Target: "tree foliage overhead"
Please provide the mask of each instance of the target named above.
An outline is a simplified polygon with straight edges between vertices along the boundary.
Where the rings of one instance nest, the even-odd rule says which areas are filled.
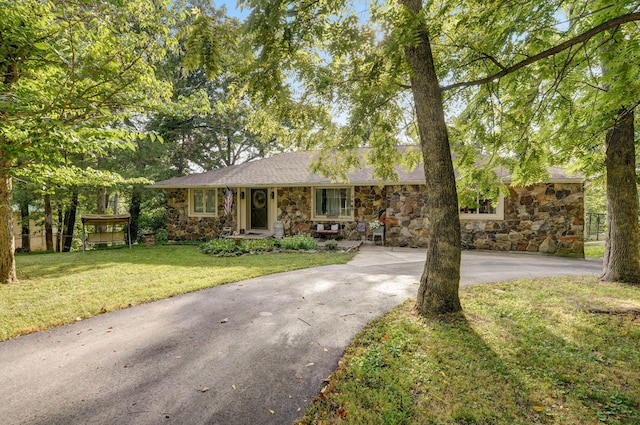
[[[457,101],[466,106],[455,122],[459,142],[466,150],[472,145],[508,165],[513,171],[517,181],[528,183],[546,176],[544,165],[549,162],[564,165],[573,164],[588,175],[602,175],[604,171],[604,134],[615,125],[617,113],[624,107],[635,107],[640,96],[638,57],[640,32],[636,23],[640,18],[637,2],[628,1],[608,2],[547,2],[537,2],[538,14],[533,9],[521,16],[518,11],[526,8],[526,3],[514,11],[514,20],[523,25],[522,31],[500,38],[487,37],[487,42],[481,41],[477,51],[468,55],[469,66],[458,68],[452,75],[460,84],[448,84]],[[489,19],[487,26],[490,34],[495,34]],[[460,90],[478,83],[487,82],[475,88]],[[609,72],[603,72],[605,56]],[[513,70],[526,64],[520,73]],[[509,71],[508,76],[497,78],[503,73]]]
[[[194,170],[210,170],[262,157],[274,148],[273,138],[259,135],[251,129],[253,118],[258,112],[243,89],[243,75],[239,71],[251,57],[239,29],[240,23],[235,19],[226,17],[224,9],[214,9],[206,2],[175,3],[174,7],[183,12],[184,19],[176,25],[177,47],[158,65],[163,78],[173,83],[173,102],[181,107],[165,108],[152,116],[145,128],[161,135],[166,143],[168,166],[174,173],[181,175]],[[207,63],[213,64],[215,69],[207,71],[195,68],[193,64],[211,53]],[[221,44],[236,44],[238,49],[221,48]],[[203,23],[215,22],[215,25],[204,26]],[[207,33],[209,27],[214,29],[212,34]],[[234,41],[234,33],[240,40]],[[201,52],[194,57],[194,52]]]
[[[0,7],[2,46],[0,53],[2,68],[0,136],[2,140],[3,159],[12,160],[10,167],[26,166],[32,163],[56,165],[51,161],[63,159],[64,153],[76,153],[100,155],[105,148],[113,146],[130,146],[125,133],[118,124],[128,116],[147,107],[166,94],[169,86],[157,79],[151,62],[163,55],[165,46],[159,42],[159,37],[167,37],[166,21],[161,13],[166,5],[158,2],[47,2],[26,0],[21,2],[1,2]]]

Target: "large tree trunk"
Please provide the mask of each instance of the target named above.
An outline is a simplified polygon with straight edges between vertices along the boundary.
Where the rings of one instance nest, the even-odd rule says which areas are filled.
[[[15,245],[13,230],[12,190],[12,181],[11,177],[3,172],[9,168],[10,163],[2,162],[0,165],[0,283],[5,284],[12,283],[17,281],[16,275],[14,251]]]
[[[423,314],[440,314],[457,312],[461,310],[458,293],[460,276],[461,238],[455,177],[438,78],[435,69],[426,25],[419,23],[419,44],[405,48],[405,54],[412,72],[411,83],[415,105],[424,166],[427,190],[426,209],[430,224],[430,236],[425,267],[421,279],[417,300],[418,311]],[[422,0],[399,0],[413,13],[418,14],[422,7]]]
[[[129,212],[131,216],[130,231],[132,241],[136,241],[138,237],[138,220],[140,215],[141,207],[141,197],[142,199],[141,188],[138,186],[134,186],[132,190],[131,196],[131,200],[129,208]]]
[[[62,252],[63,240],[64,232],[63,209],[63,204],[60,199],[58,203],[57,213],[57,217],[58,221],[57,228],[58,229],[56,237],[56,252]]]
[[[53,222],[51,202],[51,194],[45,194],[44,197],[45,223],[44,222],[45,230],[45,235],[46,251],[54,251],[53,236]]]
[[[63,252],[68,252],[71,250],[76,218],[77,209],[78,201],[78,189],[73,189],[71,198],[71,202],[68,209],[65,213],[64,222],[64,243]]]
[[[24,252],[30,252],[30,238],[31,240],[30,231],[29,204],[29,201],[23,199],[20,201],[21,227],[21,250]]]
[[[634,132],[634,116],[632,110],[625,110],[620,113],[615,127],[607,133],[606,138],[607,205],[607,229],[603,267],[603,273],[600,279],[604,281],[610,281],[634,283],[640,283],[640,233],[638,219],[638,199],[636,183],[636,170]]]

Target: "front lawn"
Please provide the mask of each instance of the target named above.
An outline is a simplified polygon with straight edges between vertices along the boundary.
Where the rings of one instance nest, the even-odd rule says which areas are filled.
[[[416,313],[413,302],[407,302],[371,324],[354,339],[339,367],[300,424],[556,424],[561,425],[610,424],[640,424],[640,287],[602,283],[591,277],[558,277],[474,286],[460,289],[465,314],[436,319],[421,317]]]
[[[71,253],[16,255],[19,283],[0,286],[0,340],[5,340],[19,335],[41,330],[111,311],[184,293],[268,274],[330,264],[345,263],[356,253],[287,253],[252,255],[228,258],[218,258],[201,253],[197,246],[163,246],[151,247],[137,246],[132,249],[124,248]]]

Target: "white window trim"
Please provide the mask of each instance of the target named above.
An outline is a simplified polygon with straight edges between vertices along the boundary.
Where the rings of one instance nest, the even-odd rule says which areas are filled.
[[[311,214],[312,220],[319,221],[350,221],[354,220],[354,205],[355,201],[354,197],[355,193],[354,186],[315,186],[311,188]],[[350,215],[327,216],[325,215],[316,215],[316,189],[349,189],[351,193],[350,198],[351,205],[350,206]]]
[[[210,188],[203,187],[205,188],[189,188],[188,193],[188,208],[190,217],[216,217],[219,209],[218,202],[218,188]],[[215,212],[194,212],[193,196],[193,192],[197,190],[210,191],[214,191],[214,202]]]
[[[498,202],[495,208],[496,212],[491,214],[475,213],[471,213],[459,212],[459,218],[466,220],[504,220],[504,196],[500,193],[498,200]]]

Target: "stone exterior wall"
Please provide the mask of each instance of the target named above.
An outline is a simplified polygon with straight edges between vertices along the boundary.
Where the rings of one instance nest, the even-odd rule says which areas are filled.
[[[354,190],[354,219],[349,221],[328,219],[324,220],[312,220],[312,190],[308,187],[290,187],[278,189],[277,220],[282,221],[286,235],[312,235],[316,225],[321,223],[327,226],[336,223],[340,223],[340,231],[339,238],[354,240],[360,240],[364,235],[359,232],[357,226],[358,221],[364,221],[368,223],[378,218],[385,208],[386,202],[384,187],[374,186],[356,186]],[[370,230],[368,226],[366,236],[370,236]]]
[[[549,183],[523,187],[509,187],[509,192],[504,201],[504,220],[461,219],[461,232],[463,249],[477,249],[538,252],[565,256],[584,257],[584,188],[582,183]],[[426,247],[428,243],[429,233],[429,221],[426,215],[425,202],[425,185],[401,185],[387,187],[388,203],[386,233],[387,243],[391,246]]]
[[[393,246],[426,248],[428,244],[429,232],[429,222],[426,216],[425,202],[426,194],[426,185],[395,185],[387,187],[388,207],[386,217],[386,238],[388,245]]]
[[[287,188],[279,188],[277,192],[277,220],[282,221],[284,230],[286,236],[295,235],[310,235],[312,226],[311,217],[312,196],[310,187],[289,187]]]
[[[523,187],[509,187],[509,196],[505,198],[504,220],[499,221],[487,220],[461,220],[463,247],[471,249],[487,249],[494,250],[539,252],[563,256],[584,257],[584,188],[582,183],[549,183]]]
[[[218,217],[190,217],[188,203],[188,189],[166,189],[168,209],[167,214],[167,229],[169,241],[181,241],[208,240],[217,238],[224,226],[235,227],[236,207],[235,201],[230,216],[226,217],[222,216]],[[224,211],[224,190],[218,188],[217,197],[217,208],[219,213]],[[237,200],[237,194],[234,190],[234,200]]]
[[[461,232],[463,248],[493,250],[538,252],[565,256],[584,257],[584,189],[582,183],[549,183],[523,187],[510,187],[504,202],[504,220],[471,220],[461,219]],[[388,246],[426,248],[429,240],[429,221],[426,216],[426,185],[390,185],[385,187],[373,186],[359,186],[354,188],[354,219],[349,221],[332,220],[312,221],[312,189],[308,187],[291,187],[279,188],[277,192],[276,220],[282,221],[286,236],[295,235],[312,235],[316,224],[340,224],[340,238],[358,240],[371,235],[370,223],[386,211],[385,239]],[[188,217],[187,189],[172,189],[167,191],[168,207],[168,231],[170,240],[184,240],[211,239],[217,237],[223,226],[235,226],[236,202],[231,216],[227,219],[216,217]],[[218,207],[221,212],[224,207],[224,194],[221,188],[218,192]],[[358,232],[357,224],[360,220],[367,223],[365,234]]]

